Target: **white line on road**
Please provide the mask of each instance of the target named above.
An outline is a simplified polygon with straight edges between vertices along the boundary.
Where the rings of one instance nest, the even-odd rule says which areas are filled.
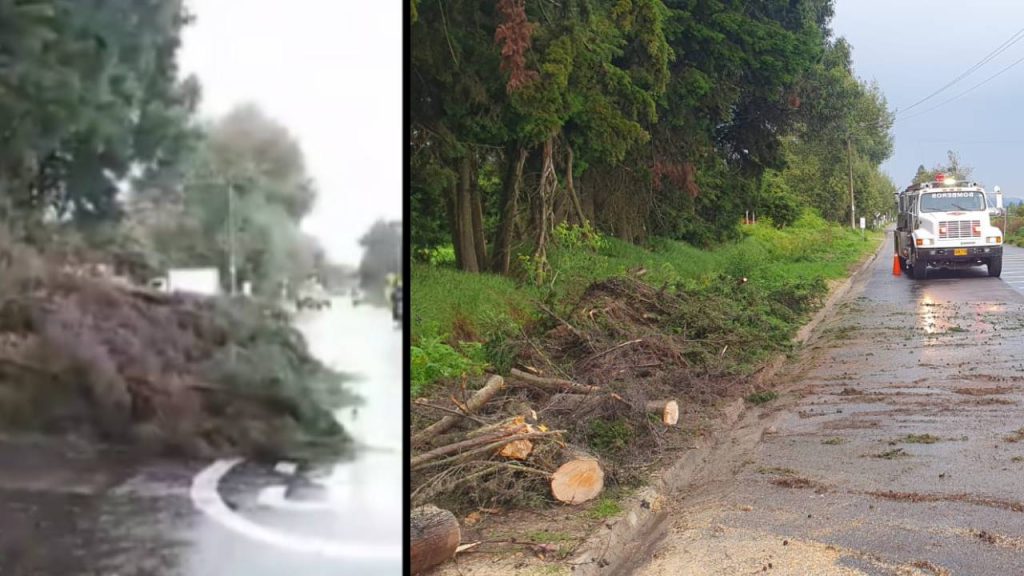
[[[402,557],[404,546],[390,546],[365,543],[355,543],[349,544],[310,537],[302,537],[281,533],[251,521],[230,510],[219,495],[218,486],[221,478],[235,466],[240,463],[241,459],[217,460],[194,477],[190,491],[191,499],[197,508],[225,527],[255,540],[294,551],[310,553],[337,558],[364,559],[394,559]]]

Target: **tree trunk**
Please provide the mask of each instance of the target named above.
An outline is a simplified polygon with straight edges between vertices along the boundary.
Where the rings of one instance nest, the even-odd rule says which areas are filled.
[[[549,137],[545,142],[543,148],[543,159],[541,175],[538,188],[538,199],[537,240],[533,257],[533,265],[535,269],[535,279],[538,284],[544,283],[544,273],[547,269],[546,248],[548,237],[548,227],[552,224],[549,219],[552,208],[554,193],[557,188],[557,178],[555,174],[553,160],[553,137]]]
[[[578,220],[578,225],[583,226],[586,222],[586,218],[579,198],[575,190],[573,172],[574,155],[572,147],[567,142],[566,146],[567,150],[566,171],[566,190],[573,207],[575,211],[575,215]]]
[[[591,455],[578,449],[567,449],[563,457],[564,463],[552,474],[551,481],[552,495],[561,502],[568,504],[577,504],[588,501],[598,496],[603,489],[604,473],[597,459]]]
[[[499,392],[505,388],[505,383],[503,377],[495,375],[490,378],[485,385],[471,396],[466,405],[469,413],[476,413]],[[463,418],[451,415],[443,418],[439,421],[426,428],[412,437],[412,443],[417,444],[429,440],[435,436],[448,430]]]
[[[421,574],[453,558],[461,540],[461,530],[456,517],[450,512],[431,505],[413,509],[410,515],[410,570],[413,575]]]
[[[472,238],[476,253],[477,264],[480,271],[484,270],[487,260],[486,242],[484,233],[483,210],[477,175],[477,161],[474,155],[471,165],[470,188],[470,207],[472,226]]]
[[[468,272],[479,272],[480,268],[475,245],[472,206],[472,159],[467,155],[461,158],[459,168],[459,178],[455,208],[455,212],[457,223],[457,242],[461,247],[462,260],[460,268]]]
[[[520,147],[511,148],[507,153],[507,166],[502,191],[502,211],[496,238],[494,243],[492,269],[495,273],[507,275],[510,268],[511,247],[518,208],[518,201],[521,189],[522,177],[528,154],[527,149]]]
[[[460,223],[457,212],[458,185],[459,187],[458,179],[451,184],[449,193],[446,198],[446,203],[449,228],[451,234],[456,261],[456,265],[458,269],[464,269],[464,262],[462,253],[462,249]]]

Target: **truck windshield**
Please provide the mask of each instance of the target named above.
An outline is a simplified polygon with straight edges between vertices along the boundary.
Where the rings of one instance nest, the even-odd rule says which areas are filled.
[[[985,209],[985,201],[983,192],[963,191],[939,192],[921,195],[920,208],[921,213],[930,212],[973,211],[981,211]]]

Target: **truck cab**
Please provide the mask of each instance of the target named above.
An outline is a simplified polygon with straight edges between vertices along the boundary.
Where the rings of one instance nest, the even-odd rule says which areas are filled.
[[[1002,232],[991,224],[989,207],[985,190],[975,182],[960,182],[941,174],[933,181],[910,186],[897,195],[898,218],[894,238],[895,249],[901,269],[909,271],[915,280],[925,280],[929,268],[957,269],[985,265],[990,277],[999,277],[1002,269],[1003,240]]]

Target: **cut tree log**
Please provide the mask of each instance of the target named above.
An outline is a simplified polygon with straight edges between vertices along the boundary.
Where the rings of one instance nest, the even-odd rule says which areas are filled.
[[[527,459],[532,452],[534,447],[533,443],[528,438],[511,442],[507,444],[499,451],[499,455],[505,458],[523,461]]]
[[[587,453],[577,450],[567,449],[566,454],[567,460],[552,474],[551,481],[552,494],[558,501],[568,504],[573,505],[588,501],[598,496],[603,489],[604,473],[597,458]]]
[[[528,410],[528,414],[523,416],[516,416],[497,423],[469,432],[468,437],[473,438],[501,432],[507,435],[527,433],[533,433],[539,430],[544,431],[543,427],[534,427],[537,423],[536,414],[533,410]],[[501,448],[498,454],[505,458],[519,460],[526,460],[532,452],[534,445],[532,441],[526,438],[510,442]]]
[[[453,558],[461,540],[461,530],[456,517],[450,512],[430,505],[411,510],[410,519],[410,568],[413,575],[421,574]]]
[[[465,405],[469,413],[477,412],[499,392],[505,388],[505,381],[501,376],[495,375],[487,380],[486,384],[472,395]],[[462,419],[460,416],[450,415],[429,426],[412,437],[412,443],[417,444],[422,443],[441,433],[445,432]]]
[[[596,386],[586,385],[567,380],[536,376],[513,368],[510,373],[510,376],[521,381],[551,392],[572,392],[585,394],[601,392],[601,388]]]
[[[647,402],[646,407],[647,411],[659,415],[666,426],[674,426],[678,423],[679,415],[679,409],[678,402],[674,400],[659,400]]]

